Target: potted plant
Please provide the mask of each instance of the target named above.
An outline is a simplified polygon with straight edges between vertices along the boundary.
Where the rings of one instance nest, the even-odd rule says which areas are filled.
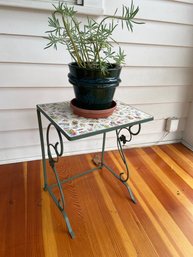
[[[77,19],[77,13],[72,6],[70,7],[63,3],[59,3],[58,6],[53,5],[55,10],[48,19],[49,26],[52,30],[46,31],[46,38],[49,42],[45,48],[48,48],[52,46],[56,49],[58,44],[64,45],[71,56],[74,61],[68,65],[70,71],[68,75],[70,84],[73,84],[75,95],[76,105],[81,108],[95,110],[99,110],[111,108],[115,89],[119,84],[121,80],[120,79],[121,66],[124,62],[125,56],[124,52],[119,46],[117,53],[114,49],[114,44],[118,44],[112,37],[115,30],[120,22],[123,28],[125,25],[128,31],[133,31],[133,24],[138,23],[134,19],[139,10],[139,7],[135,7],[132,0],[130,7],[124,6],[122,8],[122,14],[117,17],[117,9],[113,15],[104,16],[102,20],[98,22],[91,18],[87,17],[87,21],[83,24]]]

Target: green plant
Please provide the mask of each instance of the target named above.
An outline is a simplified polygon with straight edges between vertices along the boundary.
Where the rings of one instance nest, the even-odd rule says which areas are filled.
[[[53,28],[46,32],[48,36],[46,38],[49,42],[45,48],[48,48],[52,46],[56,49],[58,44],[65,45],[68,51],[72,57],[79,67],[83,67],[93,69],[101,69],[104,74],[111,63],[115,63],[119,65],[124,63],[125,57],[124,51],[119,47],[118,53],[113,50],[113,43],[118,43],[111,37],[114,31],[118,25],[118,21],[120,21],[123,29],[125,24],[128,30],[129,31],[133,31],[133,24],[135,23],[140,24],[140,22],[133,21],[140,8],[138,7],[135,8],[132,0],[130,7],[124,6],[122,8],[122,16],[116,16],[117,12],[117,9],[113,15],[106,16],[99,22],[98,22],[91,18],[87,17],[87,23],[83,24],[77,20],[76,13],[73,7],[70,7],[63,3],[61,3],[57,6],[53,5],[55,10],[52,14],[52,16],[48,18],[49,27]]]

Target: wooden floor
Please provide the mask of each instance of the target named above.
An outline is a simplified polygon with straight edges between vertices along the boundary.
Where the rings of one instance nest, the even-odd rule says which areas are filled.
[[[64,187],[66,202],[66,208],[72,226],[76,234],[76,238],[72,240],[67,232],[67,228],[63,219],[48,193],[42,190],[43,181],[41,163],[38,161],[0,166],[0,257],[119,257],[130,257],[134,256],[143,257],[193,257],[193,153],[180,144],[175,144],[125,150],[131,173],[131,178],[129,182],[137,200],[137,204],[133,204],[130,199],[126,188],[105,169],[90,174],[68,183]],[[76,171],[82,171],[92,166],[91,154],[63,158],[58,165],[60,170],[65,164],[66,172],[60,171],[60,177],[65,178]],[[116,170],[123,168],[118,152],[113,151],[105,154],[106,162]],[[52,173],[49,180],[54,181]]]

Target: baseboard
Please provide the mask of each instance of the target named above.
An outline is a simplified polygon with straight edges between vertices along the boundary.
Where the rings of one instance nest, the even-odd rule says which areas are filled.
[[[181,143],[185,146],[192,151],[193,151],[193,145],[190,144],[184,140],[182,140]]]

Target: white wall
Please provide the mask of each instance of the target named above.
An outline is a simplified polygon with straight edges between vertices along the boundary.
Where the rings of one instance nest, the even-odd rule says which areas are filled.
[[[193,42],[193,2],[189,0],[183,1],[155,0],[145,0],[136,2],[140,7],[140,13],[138,17],[144,21],[144,25],[136,26],[133,33],[117,32],[116,38],[127,53],[126,64],[122,71],[122,82],[116,93],[115,98],[126,102],[154,115],[155,121],[143,125],[141,134],[129,145],[142,145],[171,142],[175,142],[181,139],[189,108],[189,104],[192,99],[192,72],[193,60],[192,56]],[[69,58],[63,50],[56,51],[52,49],[44,50],[46,42],[43,38],[44,33],[47,29],[47,18],[50,12],[36,9],[19,8],[0,6],[0,137],[0,163],[7,163],[40,158],[40,146],[35,107],[37,103],[53,102],[73,99],[72,89],[67,79]],[[101,143],[98,136],[88,140],[70,143],[66,141],[65,154],[72,154],[99,150]],[[178,117],[180,121],[179,131],[168,135],[163,139],[165,119],[173,116]],[[118,5],[128,1],[112,1],[104,0],[104,13],[112,13]],[[114,134],[109,134],[108,149],[116,148],[116,143],[114,139]]]

